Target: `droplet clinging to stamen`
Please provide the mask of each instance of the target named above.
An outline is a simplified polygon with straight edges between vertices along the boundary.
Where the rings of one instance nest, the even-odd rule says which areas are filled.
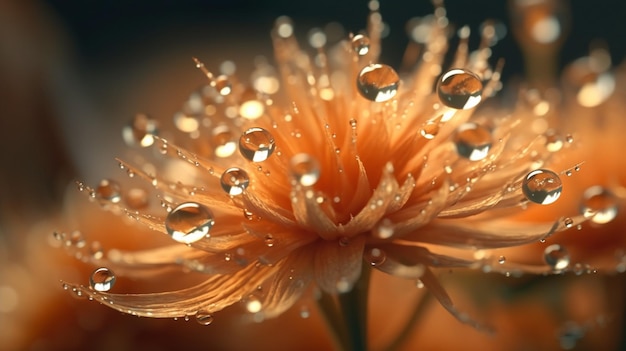
[[[370,64],[362,69],[357,78],[357,87],[360,94],[365,98],[371,101],[380,102],[388,101],[396,95],[399,86],[400,78],[393,68],[387,65],[381,64]]]
[[[154,142],[154,136],[158,134],[157,123],[146,114],[138,113],[135,116],[128,125],[123,128],[122,133],[125,143],[130,146],[135,146],[146,147],[151,146]]]
[[[359,56],[365,56],[369,51],[370,41],[368,37],[359,33],[352,38],[351,43],[353,49],[355,53]]]
[[[89,284],[92,289],[97,291],[104,292],[108,291],[112,288],[115,283],[116,278],[113,272],[107,268],[102,267],[95,270],[91,275],[89,280]]]
[[[524,179],[522,185],[522,190],[525,196],[531,201],[539,204],[546,205],[552,204],[560,197],[562,190],[562,182],[558,175],[550,170],[542,169],[538,169],[530,172]]]
[[[461,69],[452,69],[442,75],[437,84],[437,91],[439,98],[444,105],[456,109],[470,109],[475,107],[481,102],[483,86],[481,79],[475,74],[467,70]]]
[[[616,217],[618,212],[617,199],[610,191],[600,186],[593,186],[585,190],[580,209],[581,212],[585,217],[590,219],[593,223],[602,224],[608,223]]]
[[[165,227],[169,235],[175,240],[182,243],[190,244],[208,236],[210,230],[215,223],[213,213],[205,206],[201,204],[193,202],[187,202],[179,205],[168,214],[165,220]]]
[[[239,149],[242,155],[247,159],[253,162],[261,162],[266,160],[270,157],[274,150],[276,145],[273,136],[266,130],[262,128],[254,127],[245,131],[240,138],[239,145]]]
[[[232,167],[224,171],[221,177],[220,182],[222,189],[227,192],[230,196],[236,196],[242,194],[249,184],[249,177],[247,173],[242,169],[236,167]]]
[[[476,161],[484,159],[487,155],[492,145],[492,137],[490,131],[484,127],[472,122],[469,122],[462,125],[458,128],[454,138],[455,145],[460,156],[464,157],[472,161]]]

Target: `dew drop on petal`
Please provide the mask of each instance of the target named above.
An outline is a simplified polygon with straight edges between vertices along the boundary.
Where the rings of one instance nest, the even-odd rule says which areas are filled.
[[[566,227],[567,228],[571,228],[573,226],[574,222],[574,220],[572,218],[568,217],[564,219],[564,223]]]
[[[469,122],[462,125],[458,128],[454,137],[454,142],[459,155],[473,161],[477,161],[486,158],[492,145],[492,137],[490,131],[484,127],[472,122]]]
[[[393,68],[387,65],[381,64],[371,64],[364,67],[360,72],[357,79],[357,87],[360,94],[365,98],[371,101],[380,102],[388,101],[396,95],[399,86],[400,80],[399,76]]]
[[[226,75],[219,75],[214,81],[214,86],[216,90],[220,95],[225,96],[229,95],[232,91],[232,87],[230,81]]]
[[[236,144],[235,139],[229,127],[225,125],[219,125],[212,130],[210,140],[211,144],[214,148],[214,152],[217,157],[224,158],[231,156],[236,150],[237,145]]]
[[[475,74],[467,70],[461,69],[452,69],[442,75],[437,84],[437,91],[440,101],[445,105],[451,108],[458,109],[470,109],[475,107],[480,103],[483,87],[481,79]]]
[[[139,145],[137,146],[146,147],[151,146],[154,142],[154,136],[158,134],[157,123],[146,114],[138,113],[128,125],[122,129],[123,138],[127,145],[132,146]]]
[[[587,218],[588,218],[593,222],[599,224],[604,224],[610,222],[616,217],[618,212],[617,199],[610,191],[601,186],[593,186],[585,190],[580,208],[581,213]]]
[[[213,315],[208,311],[201,310],[196,313],[195,317],[197,322],[202,325],[210,325],[213,321]]]
[[[547,205],[554,203],[560,196],[562,192],[562,182],[558,175],[552,171],[544,169],[538,169],[530,172],[527,175],[524,179],[522,185],[522,190],[527,199],[538,204]]]
[[[364,255],[365,260],[371,264],[372,266],[376,266],[380,265],[384,263],[386,259],[386,255],[384,251],[378,248],[373,248],[366,251]]]
[[[250,179],[246,171],[242,169],[236,167],[232,167],[225,170],[220,179],[220,183],[223,190],[231,196],[236,196],[242,194],[249,184]]]
[[[148,196],[148,192],[141,188],[131,188],[126,192],[125,197],[125,201],[129,208],[136,210],[143,209],[147,207],[149,203]]]
[[[352,38],[351,43],[353,49],[355,53],[359,56],[363,56],[367,54],[369,52],[370,42],[369,38],[366,36],[361,34],[357,34]]]
[[[421,128],[420,131],[420,135],[425,138],[429,140],[434,139],[437,134],[438,134],[440,127],[438,122],[432,121],[428,121],[430,122],[426,122]]]
[[[507,261],[506,260],[505,256],[499,256],[498,261],[499,264],[503,264]]]
[[[553,130],[548,130],[545,135],[546,139],[546,149],[551,152],[555,152],[560,151],[564,144],[562,137]]]
[[[215,222],[214,221],[213,213],[205,206],[201,204],[193,202],[187,202],[179,205],[168,214],[165,220],[165,227],[169,235],[175,240],[182,243],[189,244],[209,236],[209,232]]]
[[[320,169],[319,164],[316,159],[308,154],[300,153],[292,157],[290,161],[290,171],[292,176],[297,183],[303,186],[311,186],[315,184],[319,179],[320,175]]]
[[[388,218],[384,218],[378,223],[372,231],[372,235],[375,237],[383,239],[387,239],[393,236],[394,232],[395,231],[393,222],[389,219]]]
[[[568,267],[570,263],[570,258],[569,254],[566,249],[556,243],[545,248],[544,253],[544,261],[551,267],[555,270],[559,271],[564,269]]]
[[[105,292],[110,290],[114,286],[116,279],[114,273],[110,269],[103,267],[97,269],[92,273],[90,277],[89,282],[91,288],[97,291]]]
[[[253,162],[261,162],[267,160],[273,152],[276,147],[274,137],[267,130],[258,127],[254,127],[245,131],[240,138],[239,143],[239,149],[241,154],[247,159]]]
[[[118,183],[114,181],[106,179],[102,179],[96,189],[96,197],[100,199],[108,201],[114,203],[120,202],[121,198],[121,194],[120,187]]]

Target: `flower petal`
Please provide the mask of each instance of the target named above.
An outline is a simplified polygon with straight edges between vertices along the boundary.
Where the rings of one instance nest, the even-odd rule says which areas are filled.
[[[343,293],[351,290],[355,282],[361,275],[363,252],[365,239],[361,236],[357,236],[342,244],[341,241],[324,241],[316,244],[316,249],[314,261],[315,276],[318,286],[323,290],[329,293]]]

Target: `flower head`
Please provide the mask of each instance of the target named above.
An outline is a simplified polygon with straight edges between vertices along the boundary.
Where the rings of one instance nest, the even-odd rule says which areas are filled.
[[[509,259],[506,264],[474,254],[477,249],[498,249],[536,242],[584,221],[586,214],[561,213],[534,223],[518,220],[526,208],[551,206],[562,194],[561,176],[581,165],[574,163],[551,168],[553,159],[573,148],[568,141],[556,149],[546,114],[537,113],[537,105],[520,103],[513,112],[487,105],[486,100],[500,90],[500,61],[494,69],[489,62],[496,31],[490,23],[483,28],[480,47],[470,53],[467,26],[458,31],[459,43],[449,64],[444,64],[452,32],[442,6],[416,24],[410,71],[400,72],[380,62],[382,22],[377,2],[371,1],[367,33],[352,35],[331,47],[323,31],[312,31],[308,37],[313,55],[298,46],[289,18],[279,18],[272,32],[277,67],[261,61],[249,86],[227,72],[222,75],[213,74],[198,58],[193,61],[208,79],[208,85],[192,94],[174,121],[179,132],[159,132],[155,122],[146,115],[138,115],[124,132],[125,141],[143,147],[154,145],[165,158],[156,165],[119,162],[129,176],[149,182],[166,212],[146,206],[146,193],[123,193],[118,183],[106,180],[96,187],[78,186],[105,208],[123,214],[174,239],[170,245],[141,251],[110,250],[108,254],[91,255],[89,260],[108,269],[95,271],[90,287],[68,284],[64,286],[121,311],[142,316],[173,318],[194,315],[201,321],[212,321],[212,314],[242,300],[254,317],[272,318],[290,307],[313,286],[326,294],[346,294],[355,289],[371,267],[394,276],[421,281],[442,304],[461,321],[479,326],[457,310],[433,273],[433,268],[461,267],[508,272],[553,272],[562,270],[549,262],[532,266]],[[108,293],[116,279],[112,271],[139,276],[184,273],[200,278],[199,284],[181,290],[143,294]]]

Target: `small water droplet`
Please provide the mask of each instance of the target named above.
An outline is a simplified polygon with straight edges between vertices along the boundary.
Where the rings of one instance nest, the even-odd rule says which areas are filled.
[[[147,207],[149,203],[148,196],[148,192],[141,188],[131,188],[126,192],[125,197],[125,201],[129,208],[136,210],[143,209]]]
[[[86,243],[86,242],[81,232],[76,230],[71,233],[65,242],[66,246],[72,247],[81,248],[85,247]]]
[[[454,141],[457,151],[461,156],[473,161],[477,161],[486,158],[492,145],[492,137],[490,131],[486,128],[475,123],[471,122],[462,125],[458,128],[454,137]]]
[[[336,285],[337,291],[340,293],[345,293],[349,292],[352,288],[352,287],[349,281],[346,277],[342,277],[337,281]]]
[[[447,106],[456,109],[470,109],[476,106],[480,103],[483,86],[481,79],[475,74],[467,70],[461,69],[452,69],[441,76],[437,85],[437,90],[440,101]]]
[[[559,271],[563,270],[569,266],[570,262],[570,258],[569,254],[566,249],[556,243],[545,248],[544,253],[544,259],[547,264],[555,270]]]
[[[301,153],[292,157],[290,161],[290,168],[291,174],[294,179],[296,183],[298,183],[303,186],[311,186],[315,184],[319,179],[320,175],[320,169],[317,160],[308,154]]]
[[[416,287],[419,289],[425,288],[423,287],[425,286],[421,279],[418,279],[416,282]]]
[[[234,139],[233,134],[228,126],[224,125],[217,125],[211,132],[211,137],[210,141],[212,146],[214,147],[214,152],[217,157],[224,158],[231,156],[236,150],[237,145]]]
[[[507,261],[506,260],[505,256],[499,256],[498,261],[498,263],[502,265],[503,264]]]
[[[341,247],[345,247],[349,245],[350,243],[350,238],[348,237],[342,236],[344,237],[340,237],[338,242]]]
[[[214,81],[214,86],[216,90],[220,95],[225,96],[229,95],[232,91],[232,87],[229,78],[225,75],[219,75]]]
[[[270,157],[274,150],[276,145],[273,136],[266,130],[262,128],[254,127],[245,131],[240,138],[239,143],[239,149],[242,155],[247,159],[253,162],[261,162],[266,160]]]
[[[95,194],[97,198],[114,203],[120,202],[121,198],[120,185],[116,182],[108,179],[104,179],[100,181]]]
[[[359,56],[363,56],[367,54],[369,52],[370,42],[369,38],[367,36],[360,34],[356,34],[352,39],[351,44],[354,51]]]
[[[571,144],[572,142],[573,144],[574,139],[572,135],[571,134],[567,134],[565,138],[566,142]]]
[[[430,140],[433,139],[438,134],[440,127],[439,123],[435,121],[428,121],[421,127],[420,131],[420,135],[425,138]]]
[[[220,179],[220,183],[223,190],[231,196],[241,195],[245,190],[248,186],[250,180],[248,174],[242,169],[236,167],[232,167],[225,170]]]
[[[102,267],[97,269],[92,273],[90,277],[89,282],[91,288],[97,291],[104,292],[108,291],[112,288],[115,283],[116,278],[113,272],[107,268]]]
[[[165,227],[169,235],[175,240],[182,243],[189,244],[209,236],[209,232],[215,222],[214,221],[213,213],[205,206],[201,204],[192,202],[187,202],[179,205],[168,214],[165,220]]]
[[[388,218],[384,218],[376,225],[372,232],[373,236],[379,238],[383,239],[387,239],[393,236],[394,232],[394,226],[393,222],[389,219]]]
[[[275,241],[274,237],[270,234],[266,234],[264,238],[264,241],[267,247],[272,247],[275,245]]]
[[[568,217],[564,219],[564,223],[566,227],[567,228],[571,228],[573,226],[574,222],[572,218]]]
[[[396,95],[400,82],[400,78],[393,68],[387,65],[381,64],[371,64],[364,67],[360,72],[357,79],[357,87],[360,94],[365,98],[371,101],[380,102],[388,101]]]
[[[556,152],[562,149],[564,143],[562,137],[553,130],[551,129],[545,133],[546,141],[546,149],[551,152]]]
[[[93,241],[90,246],[90,253],[93,258],[97,260],[102,259],[104,256],[104,251],[101,245],[98,241]]]
[[[123,128],[122,132],[123,138],[127,145],[132,146],[139,145],[137,146],[146,147],[151,146],[154,142],[154,136],[158,134],[157,123],[146,114],[138,113],[135,116],[128,125]]]
[[[613,220],[618,215],[618,206],[616,197],[608,190],[601,186],[592,186],[583,192],[583,199],[580,207],[580,211],[585,217],[590,219],[593,223],[604,224]]]
[[[547,205],[554,203],[560,196],[562,191],[562,182],[558,175],[552,171],[544,169],[538,169],[528,173],[528,174],[524,179],[522,185],[522,190],[527,199],[538,204]]]
[[[384,263],[386,259],[386,255],[384,251],[378,248],[373,248],[369,250],[366,250],[365,255],[365,260],[371,264],[372,266],[376,266],[380,265]]]
[[[210,325],[213,321],[213,315],[208,311],[201,310],[197,312],[195,316],[198,323],[205,326]]]
[[[310,311],[308,307],[309,306],[303,305],[300,309],[300,317],[304,319],[306,319],[310,317]]]

